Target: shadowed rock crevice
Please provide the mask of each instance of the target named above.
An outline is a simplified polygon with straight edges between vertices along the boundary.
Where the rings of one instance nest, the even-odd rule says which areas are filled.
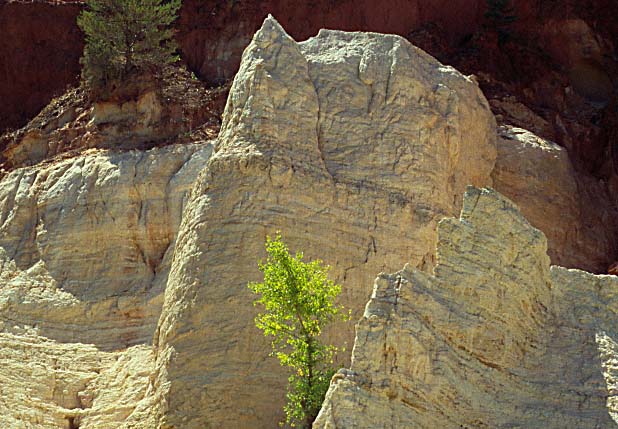
[[[608,266],[618,258],[618,222],[618,212],[614,204],[610,185],[574,168],[566,149],[527,130],[509,126],[500,126],[498,132],[498,154],[492,176],[494,188],[515,202],[532,225],[544,232],[548,241],[548,253],[553,264],[590,271],[596,273],[606,273]]]

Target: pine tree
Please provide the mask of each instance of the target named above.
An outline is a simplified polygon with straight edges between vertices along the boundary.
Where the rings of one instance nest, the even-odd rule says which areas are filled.
[[[177,61],[176,51],[177,47],[173,38],[174,31],[169,27],[175,19],[182,0],[169,0],[164,3],[160,0],[86,0],[87,7],[78,18],[78,24],[86,36],[86,42],[81,62],[83,67],[82,78],[93,88],[105,88],[110,82],[124,79],[133,72],[153,72],[165,65]]]

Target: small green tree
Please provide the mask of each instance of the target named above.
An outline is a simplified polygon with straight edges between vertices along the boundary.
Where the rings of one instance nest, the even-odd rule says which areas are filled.
[[[263,305],[264,311],[255,318],[256,327],[264,331],[265,336],[272,336],[272,354],[278,358],[282,366],[291,367],[292,373],[288,380],[288,401],[285,407],[286,422],[294,427],[310,428],[319,411],[333,374],[333,355],[336,350],[335,346],[323,344],[319,338],[324,327],[336,319],[347,320],[348,316],[342,310],[344,308],[334,303],[342,288],[327,278],[329,266],[323,266],[320,260],[304,262],[302,252],[292,256],[278,234],[274,240],[268,237],[265,245],[268,256],[267,261],[258,265],[264,276],[264,283],[249,283],[249,288],[261,297],[253,303]]]
[[[126,78],[133,71],[153,71],[178,59],[175,54],[177,47],[173,39],[173,30],[169,27],[176,18],[182,0],[169,0],[164,3],[160,0],[86,0],[87,7],[76,20],[86,36],[84,52],[81,62],[83,67],[82,75],[85,81],[95,88],[104,88],[109,82]]]

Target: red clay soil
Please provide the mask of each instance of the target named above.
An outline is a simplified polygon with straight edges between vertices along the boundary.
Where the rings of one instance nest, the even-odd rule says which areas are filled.
[[[177,26],[183,57],[192,71],[209,84],[219,84],[233,77],[239,65],[241,53],[268,13],[273,14],[296,40],[303,40],[317,33],[320,28],[329,28],[394,33],[406,36],[413,29],[427,22],[435,22],[447,29],[450,38],[455,41],[478,28],[482,17],[481,0],[395,0],[387,1],[365,0],[318,0],[306,2],[286,0],[252,1],[239,0],[184,0]],[[67,86],[76,84],[79,73],[79,60],[83,47],[82,36],[75,22],[81,3],[39,0],[35,1],[14,1],[0,0],[0,56],[3,60],[0,71],[0,130],[22,126],[33,117],[55,96],[60,95]]]
[[[32,1],[8,1],[0,0],[0,134],[4,129],[20,127],[33,117],[55,96],[62,94],[67,86],[75,82],[80,72],[79,60],[83,46],[82,35],[75,23],[76,17],[79,12],[79,6],[68,2]]]
[[[413,30],[430,21],[447,30],[449,42],[456,42],[479,29],[483,14],[484,0],[393,0],[387,1],[365,0],[325,0],[303,1],[278,0],[256,1],[232,0],[185,0],[178,24],[180,30],[178,37],[187,63],[201,78],[209,82],[217,82],[233,77],[240,61],[241,54],[255,32],[269,13],[275,17],[295,40],[304,40],[316,34],[320,28],[326,28],[350,31],[367,31],[398,34],[405,37]]]
[[[501,102],[520,103],[530,109],[545,125],[535,128],[525,119],[519,119],[492,103],[501,120],[528,128],[567,147],[578,167],[595,173],[603,171],[615,134],[603,129],[617,121],[616,108],[602,106],[615,106],[618,71],[618,7],[615,0],[513,0],[513,9],[505,14],[516,17],[513,23],[499,26],[483,17],[488,0],[319,0],[303,1],[281,0],[184,0],[177,26],[182,55],[189,68],[208,84],[217,84],[234,77],[242,51],[267,14],[272,13],[296,40],[303,40],[317,33],[320,28],[327,28],[395,33],[406,37],[445,63],[453,65],[466,74],[476,74],[487,97]],[[81,34],[75,23],[80,4],[39,0],[35,2],[0,0],[0,133],[4,128],[22,126],[56,95],[60,95],[67,86],[77,82],[82,44]]]

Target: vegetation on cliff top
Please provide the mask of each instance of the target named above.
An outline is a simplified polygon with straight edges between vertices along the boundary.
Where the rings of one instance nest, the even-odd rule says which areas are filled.
[[[87,7],[78,18],[78,24],[85,34],[86,43],[81,61],[83,80],[95,91],[105,90],[114,82],[122,81],[132,72],[147,73],[155,72],[165,65],[178,61],[176,51],[177,47],[173,38],[174,31],[169,27],[177,17],[177,13],[181,5],[181,0],[172,0],[164,2],[160,0],[86,0]]]

